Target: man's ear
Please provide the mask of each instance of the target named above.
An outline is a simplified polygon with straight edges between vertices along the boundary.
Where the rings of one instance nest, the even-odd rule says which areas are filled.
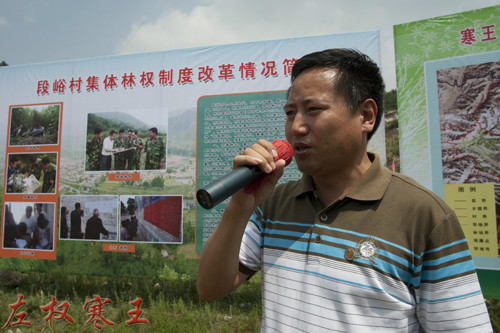
[[[372,98],[367,99],[360,105],[359,110],[361,118],[363,132],[369,133],[373,131],[377,117],[378,109],[376,102]]]

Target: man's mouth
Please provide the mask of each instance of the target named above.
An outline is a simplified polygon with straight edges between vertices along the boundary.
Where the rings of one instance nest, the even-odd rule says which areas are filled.
[[[294,152],[296,154],[302,154],[308,151],[311,147],[308,145],[304,143],[300,142],[293,144]]]

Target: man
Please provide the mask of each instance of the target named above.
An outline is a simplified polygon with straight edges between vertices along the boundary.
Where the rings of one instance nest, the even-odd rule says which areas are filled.
[[[41,178],[43,178],[39,181],[42,183],[42,193],[53,193],[55,192],[55,188],[56,172],[55,166],[50,163],[50,159],[47,157],[43,157],[45,158],[42,158],[40,166],[41,166]]]
[[[491,324],[467,245],[456,216],[443,200],[409,178],[381,166],[378,156],[367,152],[367,143],[381,121],[384,85],[378,67],[367,57],[353,50],[335,49],[307,55],[297,61],[292,70],[292,83],[285,108],[286,118],[285,131],[287,139],[293,147],[297,164],[303,175],[302,179],[274,187],[283,173],[284,160],[273,161],[277,154],[269,141],[260,140],[234,159],[233,166],[255,165],[272,176],[252,195],[239,190],[229,201],[218,226],[205,245],[200,262],[197,286],[201,299],[218,299],[228,294],[258,270],[262,270],[263,332],[327,332],[332,330],[347,332],[409,332],[432,331],[491,332]]]
[[[149,138],[146,142],[145,148],[146,156],[146,160],[145,169],[148,170],[163,169],[165,164],[165,159],[166,147],[164,139],[160,136],[158,136],[158,132],[156,127],[152,127],[154,128],[149,129]]]
[[[111,170],[112,160],[112,154],[120,150],[118,149],[113,148],[115,137],[116,139],[116,131],[110,129],[109,136],[104,139],[101,154],[102,155],[101,160],[101,170]]]
[[[103,143],[102,139],[103,131],[99,126],[94,129],[94,137],[89,140],[86,145],[86,152],[88,156],[87,163],[87,171],[99,171],[101,162],[101,155]]]
[[[120,150],[124,150],[128,148],[128,138],[124,137],[125,131],[124,129],[120,129],[118,134],[118,138],[115,139],[113,147],[119,151]],[[126,156],[127,152],[123,152],[115,155],[115,164],[114,169],[117,170],[125,170],[127,161]]]
[[[88,220],[86,224],[85,235],[85,239],[99,240],[100,239],[100,235],[101,233],[107,236],[109,233],[104,227],[102,221],[99,217],[99,210],[94,208],[93,212],[93,216]]]
[[[133,163],[133,156],[135,151],[133,150],[128,150],[128,151],[124,153],[126,157],[127,170],[134,170]],[[133,148],[133,143],[132,145],[133,137],[133,129],[129,129],[127,133],[127,147],[129,148]]]
[[[129,170],[140,170],[140,163],[141,153],[144,145],[142,139],[138,137],[138,132],[139,131],[135,130],[132,133],[132,137],[130,142],[130,146],[135,148],[136,149],[130,151],[131,153],[131,158],[129,161]]]
[[[75,209],[71,212],[70,217],[70,238],[73,239],[81,239],[83,238],[83,234],[81,228],[81,220],[84,214],[80,204],[79,202],[75,203]]]
[[[10,193],[19,191],[18,190],[17,177],[17,171],[16,169],[20,163],[20,159],[18,156],[14,155],[9,158],[9,159],[7,175],[7,190],[6,192]]]
[[[35,216],[33,214],[33,208],[31,205],[27,205],[25,209],[25,214],[23,214],[20,220],[20,222],[24,222],[26,224],[27,228],[26,233],[32,235],[34,231],[37,220]]]
[[[41,168],[40,164],[38,162],[38,157],[37,155],[33,155],[30,157],[30,161],[31,163],[29,167],[29,174],[32,174],[36,177],[34,178],[40,179],[42,171]]]

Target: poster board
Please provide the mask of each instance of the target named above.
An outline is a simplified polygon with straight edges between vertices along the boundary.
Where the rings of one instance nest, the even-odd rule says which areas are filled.
[[[498,80],[498,69],[500,57],[500,7],[496,6],[424,20],[394,26],[400,141],[401,172],[414,178],[445,199],[456,211],[466,235],[485,296],[500,298],[500,289],[497,282],[500,278],[500,260],[498,256],[498,228],[500,221],[500,167],[498,156],[498,136],[500,132],[500,107],[498,103],[500,90],[494,82]]]
[[[355,48],[367,54],[380,65],[379,32],[368,32],[319,36],[168,51],[7,67],[0,68],[0,125],[8,133],[0,138],[0,152],[3,177],[0,269],[43,272],[55,269],[62,273],[147,278],[161,276],[168,267],[164,260],[182,246],[183,253],[195,256],[201,253],[204,237],[215,225],[195,202],[196,178],[207,171],[200,168],[206,161],[200,159],[200,152],[208,146],[213,133],[206,133],[208,126],[225,127],[214,120],[200,120],[207,103],[228,103],[233,99],[264,100],[263,94],[272,94],[269,98],[283,100],[284,92],[290,84],[289,74],[295,60],[307,53],[335,47]],[[5,243],[7,218],[11,214],[16,230],[28,206],[34,213],[38,207],[51,226],[46,231],[49,246],[45,249],[33,247],[26,249]],[[34,178],[42,184],[32,193],[7,191],[9,160],[13,155],[20,158],[16,175],[28,164],[32,156],[38,156],[37,163],[47,156],[52,167],[52,183],[46,183],[46,194],[39,176]],[[385,161],[385,139],[382,127],[372,139],[376,151]],[[226,163],[230,157],[219,150],[216,157],[222,160],[208,177],[215,177],[230,166]],[[276,116],[270,119],[277,131],[265,134],[279,138],[281,106],[275,105]],[[56,134],[57,140],[38,142],[33,131],[42,120],[45,132],[40,137],[47,138]],[[47,108],[58,108],[54,121],[46,122],[42,116]],[[229,139],[229,133],[215,133],[216,139]],[[19,121],[18,110],[30,116]],[[238,141],[243,147],[250,141]]]

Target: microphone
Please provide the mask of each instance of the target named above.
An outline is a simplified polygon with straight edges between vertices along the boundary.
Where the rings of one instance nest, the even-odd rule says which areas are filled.
[[[245,187],[245,192],[250,194],[255,192],[270,176],[270,174],[266,174],[261,171],[258,166],[240,166],[229,173],[216,180],[202,189],[198,190],[196,196],[199,203],[204,209],[210,209],[217,205],[241,189]],[[281,140],[275,140],[272,142],[278,155],[275,161],[282,159],[286,162],[285,166],[289,165],[293,158],[293,149],[287,141]]]

